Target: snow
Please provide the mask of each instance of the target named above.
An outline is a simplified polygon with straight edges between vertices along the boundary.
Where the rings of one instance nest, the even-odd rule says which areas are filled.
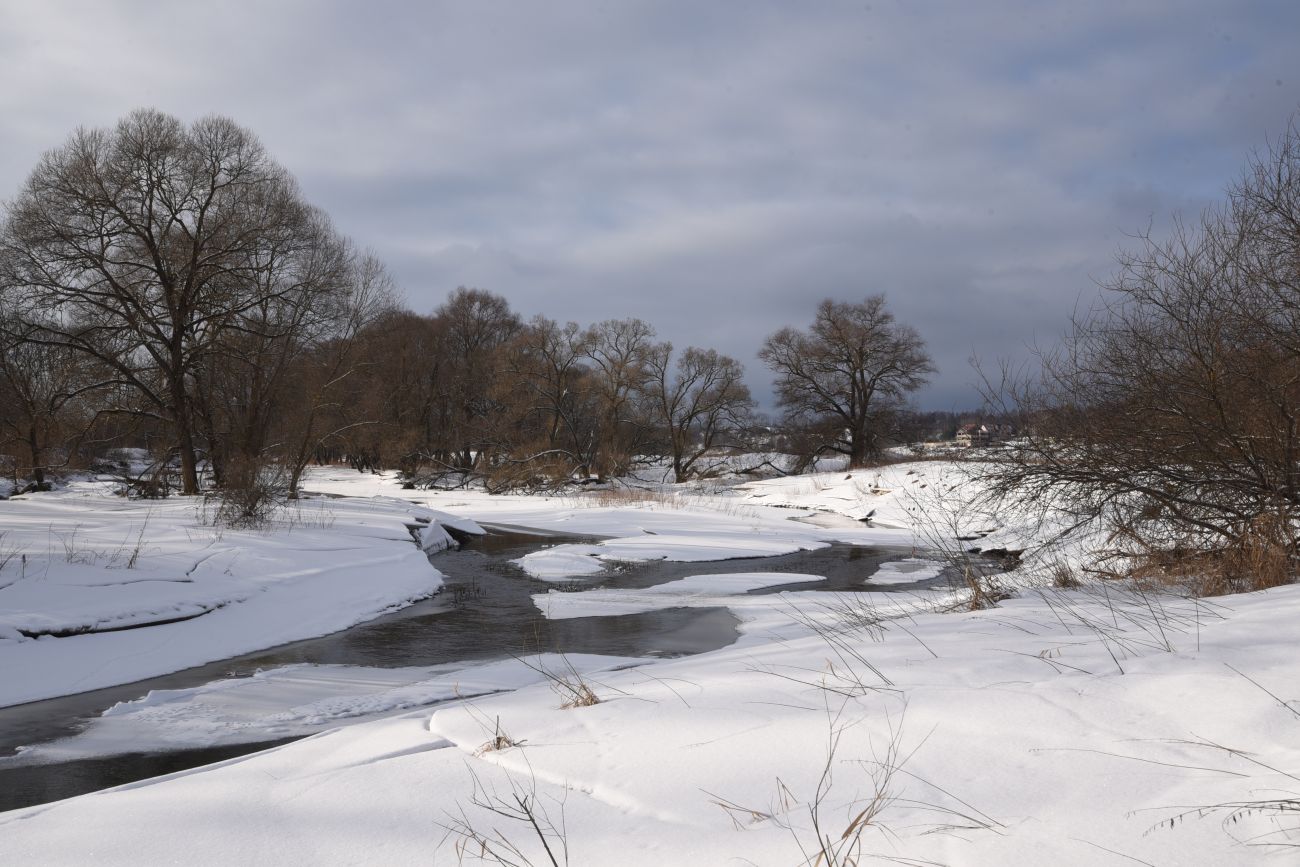
[[[1283,693],[1293,672],[1291,637],[1278,613],[1300,603],[1294,588],[1280,588],[1201,615],[1200,628],[1172,629],[1176,619],[1195,615],[1190,602],[1165,610],[1174,650],[1156,648],[1139,624],[1104,642],[1065,628],[1052,609],[1072,610],[1082,621],[1111,619],[1106,602],[1077,592],[1019,599],[991,612],[916,615],[902,628],[851,640],[866,662],[828,668],[826,638],[815,634],[591,675],[600,704],[561,711],[559,697],[544,683],[333,731],[259,755],[0,817],[0,838],[9,857],[53,864],[100,863],[226,862],[234,852],[246,863],[424,863],[456,860],[443,828],[462,814],[484,831],[496,828],[535,857],[541,854],[526,826],[496,817],[472,803],[475,787],[505,795],[518,784],[555,820],[562,805],[570,863],[796,864],[812,838],[808,815],[830,742],[834,773],[820,810],[836,836],[874,793],[873,771],[893,798],[865,831],[864,850],[903,858],[965,864],[1095,864],[1134,858],[1152,863],[1233,864],[1267,856],[1233,840],[1270,830],[1268,817],[1252,817],[1225,830],[1215,816],[1158,827],[1190,806],[1224,803],[1294,786],[1282,771],[1300,759],[1295,715],[1224,665],[1225,661]],[[483,751],[499,730],[520,746]]]
[[[905,558],[901,560],[884,563],[868,579],[868,587],[911,584],[939,577],[944,567],[942,562],[920,558]]]
[[[766,537],[756,538],[753,533],[679,532],[670,534],[646,535],[605,540],[595,545],[565,544],[531,553],[516,561],[530,575],[545,580],[567,580],[580,576],[604,572],[604,563],[633,562],[652,560],[665,560],[675,562],[700,562],[774,556],[823,547],[830,543],[797,538]]]
[[[0,706],[130,682],[296,640],[334,632],[436,593],[443,579],[412,540],[406,524],[427,519],[426,550],[447,546],[451,537],[429,539],[447,520],[466,533],[477,528],[470,522],[398,500],[312,500],[288,507],[265,530],[239,531],[209,525],[193,498],[132,502],[109,494],[105,485],[79,482],[61,491],[0,501],[0,671]]]
[[[535,604],[548,618],[557,619],[590,616],[604,616],[636,613],[672,607],[729,607],[744,623],[751,623],[764,612],[785,610],[787,620],[790,598],[780,595],[744,596],[754,590],[790,584],[821,581],[821,576],[792,573],[770,573],[755,572],[690,576],[640,590],[600,588],[578,592],[551,591],[534,595]],[[743,624],[742,631],[750,631]]]
[[[630,506],[608,505],[603,500],[581,494],[546,496],[504,496],[469,490],[444,491],[426,490],[401,491],[404,500],[469,518],[483,525],[508,525],[579,536],[621,539],[649,535],[714,536],[728,540],[723,544],[737,552],[709,559],[764,555],[765,540],[781,540],[791,551],[828,542],[868,545],[912,545],[917,537],[905,515],[891,523],[865,523],[837,512],[841,520],[832,527],[820,527],[805,520],[834,512],[775,492],[808,484],[808,477],[774,480],[765,490],[770,500],[748,494],[752,484],[714,494],[697,492],[685,487],[679,497],[672,490],[647,492],[643,501],[635,501],[636,491],[628,491]],[[399,484],[395,473],[361,474],[341,469],[320,469],[309,473],[303,484],[307,489],[338,496],[365,497],[390,495]],[[645,550],[634,555],[637,560],[663,555]],[[647,540],[643,544],[658,546],[667,542]],[[763,553],[743,553],[746,549]]]
[[[743,621],[741,641],[719,651],[676,659],[545,658],[390,671],[300,665],[119,704],[82,734],[25,754],[23,760],[103,753],[131,744],[250,742],[278,733],[320,733],[262,753],[86,796],[0,815],[0,847],[14,863],[451,864],[474,832],[518,847],[531,863],[549,863],[530,822],[490,810],[527,802],[542,829],[564,828],[546,840],[572,864],[805,864],[819,855],[814,817],[831,846],[859,846],[858,862],[1063,865],[1289,863],[1300,841],[1294,816],[1265,808],[1234,812],[1227,805],[1297,798],[1300,757],[1300,664],[1294,649],[1300,586],[1201,601],[1107,583],[1063,591],[1038,582],[1031,567],[995,609],[966,611],[956,590],[905,587],[938,575],[939,562],[922,555],[886,565],[864,582],[891,592],[750,592],[817,577],[768,573],[753,559],[727,574],[691,576],[650,588],[537,592],[534,598],[547,617],[567,617],[696,605],[726,605]],[[1054,528],[960,508],[966,467],[926,461],[878,470],[751,482],[709,497],[671,495],[634,506],[593,505],[578,498],[491,498],[472,492],[410,492],[419,505],[474,519],[610,537],[589,545],[557,545],[535,563],[556,576],[623,556],[681,557],[841,541],[923,543],[936,526],[954,528],[975,547],[1034,545]],[[294,532],[241,539],[258,556],[287,556],[343,536],[374,554],[400,511],[393,503],[335,500],[336,522],[319,537]],[[393,481],[328,470],[311,477],[312,487],[341,494],[392,496]],[[601,701],[589,706],[561,708],[579,673]],[[1086,536],[1057,557],[1086,558]],[[158,558],[172,550],[159,515]],[[67,638],[5,643],[20,647],[73,642]]]
[[[150,750],[158,751],[260,742],[312,734],[341,724],[448,701],[466,699],[517,688],[544,680],[543,672],[571,665],[588,672],[631,662],[617,657],[542,654],[523,660],[511,658],[492,662],[389,669],[352,666],[297,664],[258,672],[250,677],[223,679],[188,689],[152,690],[140,698],[115,704],[73,737],[21,749],[16,756],[0,759],[0,766],[51,762]]]
[[[606,571],[606,564],[599,559],[604,550],[600,545],[565,544],[532,552],[514,561],[518,565],[531,576],[546,581],[566,581],[581,576],[601,574]]]

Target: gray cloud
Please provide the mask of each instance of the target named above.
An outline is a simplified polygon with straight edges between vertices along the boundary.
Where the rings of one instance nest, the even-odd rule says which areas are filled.
[[[743,359],[755,389],[766,395],[768,377],[753,357],[763,336],[784,324],[806,324],[818,299],[887,292],[892,309],[926,336],[942,371],[920,400],[934,408],[972,404],[967,356],[1018,355],[1029,341],[1051,341],[1081,297],[1090,299],[1126,235],[1214,200],[1254,148],[1281,129],[1300,100],[1299,9],[1286,2],[1253,2],[979,3],[369,3],[1,3],[0,196],[16,188],[39,155],[78,125],[106,125],[136,106],[153,105],[187,119],[220,112],[255,130],[345,232],[389,261],[415,309],[429,310],[460,283],[499,291],[524,313],[581,321],[640,315],[677,345],[710,345]]]

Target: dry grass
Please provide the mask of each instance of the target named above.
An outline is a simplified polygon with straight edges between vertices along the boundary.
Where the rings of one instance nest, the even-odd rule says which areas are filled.
[[[533,867],[544,864],[559,867],[568,864],[568,846],[564,815],[564,804],[568,787],[558,796],[540,793],[536,777],[524,746],[526,740],[513,738],[503,730],[499,715],[491,720],[467,700],[464,705],[471,717],[492,737],[473,752],[474,759],[484,759],[491,754],[515,748],[527,769],[527,775],[488,763],[467,766],[472,782],[472,792],[467,803],[458,802],[455,812],[449,812],[435,824],[445,832],[438,849],[450,842],[458,864],[472,862],[502,865],[506,867]],[[500,784],[484,779],[478,767],[499,778]],[[518,831],[507,831],[502,825],[516,826]]]
[[[476,770],[470,769],[473,788],[469,801],[472,812],[462,803],[456,813],[449,813],[437,824],[445,833],[439,847],[450,841],[458,863],[474,862],[501,865],[505,867],[532,867],[549,863],[552,867],[564,867],[570,862],[564,812],[564,796],[541,795],[530,767],[527,779],[506,772],[503,786],[484,781]],[[508,833],[501,824],[517,827],[520,833]]]
[[[1044,587],[1032,591],[1047,607],[1055,621],[1072,635],[1091,636],[1104,648],[1120,674],[1125,673],[1124,662],[1153,651],[1171,653],[1177,650],[1176,641],[1199,649],[1202,624],[1222,619],[1221,608],[1189,594],[1180,596],[1163,587],[1154,589],[1137,584],[1119,585],[1102,582],[1072,590],[1060,590]],[[1057,669],[1084,670],[1055,659],[1053,653],[1047,652],[1036,657]],[[1015,627],[1012,621],[998,620],[1005,625]]]
[[[19,546],[4,544],[5,533],[0,531],[0,571],[3,571],[8,564],[15,559],[23,556],[23,551]]]
[[[9,545],[4,542],[5,533],[0,532],[0,573],[4,572],[11,562],[16,562],[16,566],[8,580],[0,581],[0,590],[18,582],[26,577],[27,556],[23,549],[15,545]]]
[[[602,488],[564,495],[560,498],[569,508],[654,508],[680,510],[700,510],[733,517],[745,517],[751,513],[744,504],[713,489],[712,491],[625,486]]]
[[[1300,776],[1285,769],[1283,762],[1273,763],[1259,758],[1257,754],[1201,738],[1173,741],[1173,743],[1210,752],[1211,760],[1203,764],[1177,764],[1173,765],[1199,771],[1210,770],[1230,777],[1249,778],[1252,794],[1270,793],[1269,797],[1225,801],[1211,804],[1158,809],[1154,811],[1177,810],[1165,817],[1148,832],[1163,828],[1171,830],[1191,819],[1219,818],[1223,831],[1243,846],[1292,856],[1300,847],[1300,792],[1282,787],[1300,783]],[[1287,710],[1300,716],[1290,705],[1246,675],[1234,670],[1280,703]],[[1152,812],[1152,809],[1135,810],[1133,814]]]
[[[678,505],[676,495],[670,491],[627,487],[612,487],[590,491],[583,495],[583,500],[592,505],[610,507],[655,505],[667,507],[674,507]]]
[[[961,607],[970,612],[993,608],[1008,595],[997,583],[996,576],[984,574],[983,563],[968,546],[968,526],[975,518],[991,518],[986,507],[970,497],[948,497],[959,485],[940,477],[919,483],[915,488],[899,491],[900,501],[912,522],[918,538],[925,542],[924,556],[941,561],[949,568],[953,588],[964,591],[965,596]]]
[[[876,739],[868,745],[872,758],[848,758],[843,740],[844,733],[865,721],[845,715],[855,703],[850,700],[826,705],[828,728],[823,759],[814,788],[804,797],[778,778],[775,799],[765,808],[747,806],[706,791],[711,803],[725,811],[738,831],[767,821],[791,833],[800,851],[802,867],[857,867],[874,861],[914,866],[934,863],[897,854],[896,847],[903,834],[964,833],[979,830],[1002,834],[1003,824],[905,768],[911,758],[924,745],[926,738],[907,750],[903,746],[903,723],[907,705],[897,717],[886,712],[884,720],[888,736],[882,749]],[[911,824],[905,829],[892,829],[888,820],[895,810],[908,814]],[[867,848],[873,841],[887,844],[891,851],[879,852]],[[856,771],[843,780],[845,770]]]
[[[566,709],[591,706],[599,703],[600,699],[594,692],[589,685],[579,679],[573,685],[565,681],[563,694],[569,696],[561,703],[561,709]]]
[[[1075,569],[1068,563],[1062,560],[1056,560],[1049,565],[1047,571],[1048,578],[1052,587],[1058,589],[1076,589],[1084,585]]]
[[[1199,596],[1216,596],[1256,591],[1293,583],[1297,580],[1297,555],[1295,543],[1291,536],[1291,522],[1280,515],[1267,514],[1258,516],[1230,544],[1209,550],[1205,545],[1185,544],[1143,551],[1133,558],[1131,568],[1121,575],[1109,572],[1108,577],[1131,577],[1145,584],[1177,588]]]
[[[474,754],[477,758],[486,754],[520,746],[525,742],[521,740],[515,740],[502,730],[499,717],[495,717],[494,734],[488,741],[475,750]]]
[[[75,525],[66,533],[56,531],[51,528],[49,532],[52,539],[57,539],[62,550],[64,561],[71,564],[89,566],[101,566],[110,569],[135,569],[146,550],[144,544],[145,536],[152,513],[147,511],[138,529],[131,534],[115,549],[88,547],[83,540],[77,540],[81,525]],[[0,548],[0,570],[16,555],[21,555],[21,563],[25,568],[26,556],[20,550]]]
[[[560,709],[568,709],[593,706],[600,703],[601,699],[583,676],[563,654],[558,654],[562,666],[558,671],[548,667],[540,656],[535,662],[521,657],[515,657],[522,663],[545,678],[553,692],[561,699]]]

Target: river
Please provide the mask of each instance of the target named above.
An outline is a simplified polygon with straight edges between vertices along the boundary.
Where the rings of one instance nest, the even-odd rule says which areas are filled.
[[[542,617],[531,597],[546,588],[509,561],[549,544],[590,540],[538,536],[496,529],[462,547],[433,555],[431,561],[446,577],[446,587],[436,597],[338,632],[130,684],[0,709],[0,756],[12,755],[19,747],[55,741],[74,735],[113,704],[138,698],[153,690],[176,690],[286,665],[304,663],[391,668],[486,660],[547,651],[638,657],[693,654],[721,648],[735,641],[737,620],[726,608],[670,608],[647,613],[551,620]],[[128,753],[41,764],[0,764],[0,811],[35,805],[242,755],[286,742],[282,740],[226,746]],[[864,582],[882,563],[908,556],[910,550],[837,545],[775,557],[700,563],[644,562],[618,567],[610,575],[580,584],[620,589],[645,588],[690,575],[751,571],[800,573],[826,576],[822,582],[785,585],[760,592],[812,589],[844,592],[866,589]],[[924,584],[879,589],[916,589]]]

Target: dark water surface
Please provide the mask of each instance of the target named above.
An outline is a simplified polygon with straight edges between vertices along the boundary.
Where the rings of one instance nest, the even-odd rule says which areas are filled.
[[[511,655],[552,651],[627,656],[678,656],[718,649],[735,641],[737,620],[726,608],[673,608],[637,614],[548,620],[541,616],[530,596],[555,586],[531,579],[509,560],[550,545],[589,540],[494,532],[457,550],[434,554],[431,561],[446,577],[446,587],[438,596],[337,633],[285,645],[135,683],[0,709],[0,756],[10,755],[19,747],[72,736],[114,703],[136,699],[153,690],[185,689],[232,676],[249,676],[260,669],[302,663],[387,667],[425,666],[460,661],[499,659]],[[0,811],[38,804],[198,766],[275,746],[286,740],[201,749],[127,754],[47,764],[0,767]],[[884,562],[909,556],[909,550],[833,545],[827,548],[776,557],[697,563],[647,562],[614,567],[609,574],[570,585],[575,589],[649,587],[687,576],[748,571],[804,573],[826,576],[826,581],[808,584],[793,583],[759,592],[805,589],[844,591],[870,589],[865,579]],[[914,589],[933,582],[880,589]]]

